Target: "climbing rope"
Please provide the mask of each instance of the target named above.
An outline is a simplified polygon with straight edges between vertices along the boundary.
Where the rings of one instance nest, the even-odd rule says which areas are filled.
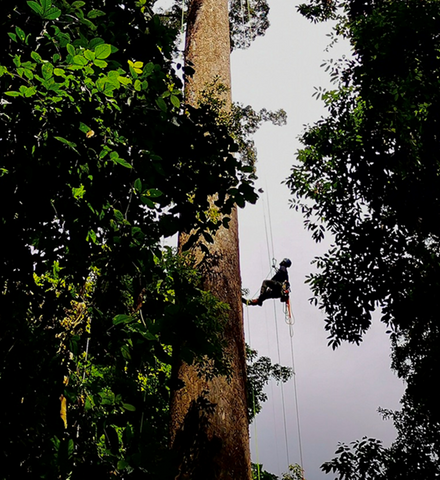
[[[258,443],[257,420],[256,416],[257,417],[255,405],[255,400],[254,391],[252,392],[253,412],[254,416],[253,418],[255,437],[256,462],[257,466],[257,480],[261,480],[260,475],[260,467],[259,452]],[[251,344],[251,334],[249,316],[249,309],[247,306],[246,311],[246,316],[248,329],[248,333],[249,345]]]
[[[282,406],[283,418],[284,432],[286,451],[287,461],[287,465],[289,465],[289,458],[290,460],[288,441],[287,429],[286,412],[285,405],[284,390],[284,386],[283,382],[280,382],[281,392]],[[278,363],[281,364],[280,346],[278,330],[278,323],[277,318],[276,305],[273,301],[275,328],[278,359]]]
[[[296,372],[294,360],[293,345],[293,336],[294,332],[293,327],[295,323],[295,318],[291,307],[290,298],[284,303],[283,311],[285,318],[285,322],[289,325],[289,330],[291,357],[291,361],[293,372],[293,389],[295,405],[295,410],[297,422],[297,430],[299,450],[300,464],[302,470],[304,473],[304,468],[300,422],[298,398],[298,392],[296,380]],[[267,195],[267,215],[268,219],[266,219],[265,205],[263,200],[263,215],[265,231],[266,245],[268,253],[269,262],[271,262],[272,268],[276,268],[277,264],[274,254],[274,246],[271,213],[268,192]],[[285,441],[286,445],[287,465],[290,465],[290,459],[287,432],[287,427],[284,392],[283,383],[281,383],[281,393]],[[280,345],[278,327],[276,303],[273,301],[274,309],[274,314],[276,338],[277,347],[278,361],[281,365]],[[268,189],[266,185],[266,193]]]
[[[293,390],[295,402],[295,407],[297,423],[297,430],[299,450],[300,461],[300,465],[303,473],[303,480],[304,480],[304,466],[302,444],[302,438],[300,424],[300,419],[298,397],[298,392],[296,380],[296,371],[294,358],[293,339],[293,335],[291,335],[290,340],[291,362],[293,370]]]
[[[182,37],[183,37],[184,33],[184,16],[185,0],[182,0],[181,13],[181,29],[180,29]]]

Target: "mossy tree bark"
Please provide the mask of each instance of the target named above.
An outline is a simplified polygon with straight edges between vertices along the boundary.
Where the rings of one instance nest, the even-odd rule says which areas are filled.
[[[221,300],[230,305],[229,319],[225,331],[227,354],[232,366],[232,379],[218,377],[209,382],[197,375],[197,366],[184,364],[178,365],[178,377],[185,383],[184,387],[174,392],[171,404],[171,439],[180,467],[179,479],[222,479],[247,480],[251,479],[248,425],[246,401],[246,369],[241,294],[241,283],[239,257],[237,211],[233,210],[228,229],[222,228],[216,233],[213,244],[208,245],[209,254],[204,254],[196,248],[193,252],[204,279],[204,288],[213,292]],[[226,108],[230,107],[230,55],[228,0],[192,0],[188,12],[187,35],[185,57],[186,63],[194,65],[195,73],[186,83],[187,102],[197,107],[201,91],[217,78],[228,90],[226,94]],[[181,233],[180,244],[185,243],[186,235]]]

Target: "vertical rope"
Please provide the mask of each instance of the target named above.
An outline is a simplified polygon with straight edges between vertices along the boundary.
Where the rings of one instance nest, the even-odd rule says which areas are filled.
[[[272,230],[271,221],[269,199],[267,194],[267,210],[269,223],[266,219],[266,215],[263,202],[263,211],[265,230],[266,241],[268,253],[269,261],[274,258],[274,249],[273,234]],[[290,456],[289,451],[287,429],[286,413],[284,391],[284,387],[281,381],[281,394],[283,417],[284,433],[286,450],[287,460],[287,465],[289,465],[289,460]],[[276,306],[275,302],[273,302],[276,339],[278,362],[280,365],[281,363],[280,344],[279,339],[278,324],[277,317]]]
[[[286,413],[285,404],[284,391],[283,382],[280,382],[281,392],[282,404],[284,431],[286,450],[287,461],[287,465],[289,465],[289,458],[290,460],[288,441],[287,428]],[[281,364],[281,360],[278,329],[277,321],[276,306],[275,302],[271,302],[273,303],[274,311],[275,326],[276,338],[278,358],[278,363]]]
[[[267,184],[266,183],[267,199],[267,206],[269,222],[270,230],[269,228],[270,234],[271,246],[272,254],[272,258],[274,258],[274,244],[272,227],[271,214],[270,204],[269,197],[269,192]]]
[[[181,12],[181,33],[183,37],[184,31],[184,14],[185,0],[182,0]]]
[[[266,245],[269,264],[270,265],[272,266],[273,254],[273,238],[272,241],[272,250],[271,248],[271,244],[270,244],[268,231],[272,229],[268,227],[268,223],[266,217],[266,210],[265,206],[264,197],[262,197],[263,207],[263,216],[265,231]],[[269,219],[270,221],[270,215],[268,209]]]
[[[297,430],[299,447],[300,463],[301,468],[304,476],[304,466],[302,446],[302,440],[300,422],[299,407],[298,396],[298,392],[296,378],[296,371],[294,357],[293,340],[293,336],[291,336],[290,339],[291,361],[294,375],[293,376],[293,386],[295,403],[295,407],[297,422]]]
[[[296,373],[293,348],[293,326],[296,321],[289,302],[285,307],[287,309],[286,322],[289,326],[291,358],[291,363],[293,371],[293,385],[296,417],[297,421],[297,429],[299,450],[300,464],[304,476],[304,467],[300,421],[298,395],[296,379]],[[264,218],[265,222],[266,238],[268,249],[272,248],[272,259],[274,256],[274,246],[269,195],[267,194],[267,209],[269,221],[270,243],[269,247],[269,236],[267,232],[267,224],[265,216]],[[283,411],[284,429],[286,446],[287,460],[287,464],[290,465],[287,431],[287,425],[285,409],[285,405],[283,384],[281,382],[281,391]],[[277,344],[278,358],[279,363],[281,363],[276,310],[275,302],[273,302],[274,308],[275,327]],[[268,191],[267,184],[266,186],[266,193]]]
[[[255,440],[256,461],[257,467],[257,474],[258,480],[261,480],[260,475],[260,464],[259,455],[258,440],[257,423],[255,405],[255,400],[254,391],[252,392],[253,408],[254,417],[253,420],[254,424]],[[249,345],[251,345],[251,334],[249,316],[249,308],[250,307],[246,306],[246,315],[248,335]]]

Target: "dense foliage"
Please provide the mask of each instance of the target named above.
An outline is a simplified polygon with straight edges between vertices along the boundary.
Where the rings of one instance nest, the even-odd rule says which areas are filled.
[[[270,8],[267,0],[229,0],[229,20],[230,40],[231,50],[249,48],[253,41],[259,36],[263,36],[270,25],[269,18],[269,14]],[[166,23],[182,29],[186,19],[186,15],[190,0],[176,0],[167,8],[160,8],[159,13]],[[181,38],[177,40],[180,42]]]
[[[252,480],[305,480],[301,466],[297,464],[289,465],[288,472],[284,472],[281,478],[264,470],[262,464],[256,464],[252,463]]]
[[[330,343],[334,349],[343,341],[359,343],[371,324],[372,312],[380,308],[383,322],[388,325],[393,351],[393,368],[407,383],[402,413],[393,415],[398,431],[396,443],[386,452],[394,460],[390,463],[378,456],[381,467],[366,476],[343,473],[342,465],[356,460],[361,465],[363,455],[381,451],[374,443],[362,442],[355,445],[349,456],[344,446],[339,452],[340,463],[333,465],[343,478],[436,478],[440,477],[439,458],[440,419],[434,386],[440,371],[439,293],[440,289],[440,232],[439,228],[440,192],[440,91],[437,86],[440,70],[440,3],[435,0],[347,0],[336,2],[314,0],[299,9],[311,20],[337,19],[335,33],[349,39],[354,57],[332,64],[331,73],[336,89],[322,93],[329,115],[306,130],[302,138],[304,148],[298,152],[298,162],[287,182],[294,195],[293,205],[305,214],[307,226],[318,242],[327,231],[333,235],[335,245],[321,258],[317,259],[318,272],[308,278],[316,300],[325,311]]]
[[[252,480],[278,480],[278,477],[275,475],[270,473],[263,469],[263,464],[256,464],[252,463],[251,465],[252,469]]]
[[[255,39],[259,36],[263,36],[270,25],[269,18],[269,13],[270,9],[268,0],[229,0],[230,34],[231,49],[241,48],[242,49],[248,48]]]
[[[232,155],[238,148],[229,131],[208,106],[195,109],[182,104],[182,84],[170,64],[176,32],[155,15],[148,0],[122,4],[114,0],[66,1],[0,2],[0,143],[2,151],[0,170],[1,228],[0,277],[0,416],[1,434],[0,457],[2,478],[74,478],[89,477],[173,478],[173,462],[168,451],[167,405],[173,382],[172,366],[177,360],[214,359],[205,372],[227,372],[227,363],[222,356],[221,324],[227,308],[201,289],[199,279],[188,261],[161,247],[161,239],[187,229],[209,237],[234,204],[255,200],[249,168]],[[207,196],[218,192],[215,208],[208,205]]]
[[[272,364],[271,359],[264,356],[257,358],[257,351],[252,349],[247,346],[247,382],[248,384],[247,393],[248,415],[250,423],[262,409],[262,404],[268,399],[267,395],[264,391],[264,387],[268,384],[271,379],[275,380],[278,383],[285,383],[293,376],[293,369],[288,367],[277,364]]]

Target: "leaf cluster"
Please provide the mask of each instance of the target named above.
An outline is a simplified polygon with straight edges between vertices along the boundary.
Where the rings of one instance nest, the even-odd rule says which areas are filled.
[[[270,25],[269,16],[270,7],[267,0],[229,0],[229,7],[230,35],[231,50],[237,49],[244,49],[249,48],[253,41],[260,36],[264,36]]]
[[[258,464],[252,463],[251,466],[252,476],[252,480],[278,480],[278,477],[275,475],[270,473],[263,469],[263,464]]]
[[[278,383],[285,383],[291,378],[294,373],[292,368],[276,364],[272,364],[271,359],[267,357],[262,357],[256,358],[258,352],[247,347],[247,394],[248,416],[250,423],[254,418],[262,409],[262,404],[268,399],[267,395],[264,391],[264,387],[268,384],[271,379],[275,380]]]

